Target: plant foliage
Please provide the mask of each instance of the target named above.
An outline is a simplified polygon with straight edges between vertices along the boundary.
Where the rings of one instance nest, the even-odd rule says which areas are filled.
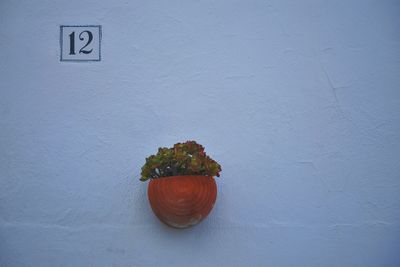
[[[188,141],[184,143],[177,143],[171,148],[159,148],[157,155],[152,155],[146,158],[146,162],[142,168],[140,181],[145,181],[151,178],[157,178],[170,176],[187,175],[220,176],[221,166],[204,152],[204,147],[194,141]]]

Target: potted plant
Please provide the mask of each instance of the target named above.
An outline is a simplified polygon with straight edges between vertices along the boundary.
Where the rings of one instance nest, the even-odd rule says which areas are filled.
[[[148,157],[142,169],[140,181],[145,181],[150,179],[148,186],[148,196],[151,207],[156,216],[163,222],[168,225],[177,228],[185,228],[197,224],[205,218],[211,211],[216,200],[217,188],[214,176],[218,177],[222,167],[215,161],[206,155],[203,146],[193,141],[188,141],[184,143],[177,143],[171,148],[159,148],[157,154]]]

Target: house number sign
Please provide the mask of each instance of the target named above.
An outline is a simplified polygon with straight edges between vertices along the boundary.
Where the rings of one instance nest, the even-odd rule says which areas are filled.
[[[60,58],[61,61],[101,61],[101,25],[60,25],[60,45],[61,49]]]

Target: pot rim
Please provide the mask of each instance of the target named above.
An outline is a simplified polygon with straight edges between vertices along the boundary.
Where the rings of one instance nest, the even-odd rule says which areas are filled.
[[[215,179],[214,178],[213,176],[201,175],[176,175],[174,176],[167,176],[155,178],[150,178],[150,181],[155,181],[161,179],[175,178],[184,177],[204,177],[211,178]]]

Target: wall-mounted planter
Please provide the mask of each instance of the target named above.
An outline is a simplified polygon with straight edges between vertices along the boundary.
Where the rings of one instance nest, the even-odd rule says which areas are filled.
[[[148,187],[148,197],[153,211],[158,218],[167,225],[177,228],[186,228],[197,224],[205,218],[211,211],[216,200],[217,192],[217,188],[216,183],[213,177],[220,177],[221,165],[206,154],[203,146],[194,141],[187,141],[183,143],[176,143],[172,148],[160,147],[157,154],[147,157],[145,163],[141,169],[141,181],[145,181],[150,180]]]
[[[152,209],[157,217],[163,222],[168,225],[177,228],[186,228],[197,224],[205,218],[206,218],[212,209],[216,200],[217,192],[217,188],[216,183],[213,177],[188,175],[189,176],[176,176],[164,177],[156,179],[152,179],[149,183],[148,188],[148,196]]]

